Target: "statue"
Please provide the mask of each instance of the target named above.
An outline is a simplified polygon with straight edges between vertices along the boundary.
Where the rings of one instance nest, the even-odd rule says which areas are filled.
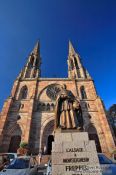
[[[59,128],[64,129],[76,129],[83,130],[83,123],[82,112],[81,107],[79,101],[75,98],[71,92],[72,91],[70,91],[66,89],[66,85],[63,85],[62,89],[58,95],[56,100],[55,113],[55,129]]]

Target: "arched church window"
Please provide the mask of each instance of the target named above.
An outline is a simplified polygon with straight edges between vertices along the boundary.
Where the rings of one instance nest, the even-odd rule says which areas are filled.
[[[33,78],[37,77],[36,76],[36,70],[34,70],[33,74]]]
[[[74,57],[74,62],[77,70],[78,69],[79,69],[78,63],[76,57]]]
[[[30,78],[31,70],[31,68],[28,68],[26,72],[25,78]]]
[[[74,60],[75,66],[77,70],[78,79],[79,78],[81,78],[81,74],[80,71],[76,57],[74,57]]]
[[[82,78],[81,77],[80,69],[77,69],[78,78]]]
[[[23,86],[20,91],[19,97],[20,101],[22,99],[26,99],[28,94],[28,90],[27,86]]]
[[[47,107],[47,111],[50,111],[50,104],[48,102]]]
[[[41,110],[44,111],[46,111],[46,105],[43,103],[41,106]]]
[[[71,60],[70,63],[71,70],[75,69],[74,68],[73,60]]]
[[[37,111],[40,111],[41,109],[41,104],[40,102],[37,106]]]
[[[28,67],[30,70],[33,66],[34,62],[34,57],[32,56],[29,63],[28,62]]]
[[[32,56],[30,62],[32,66],[34,62],[34,56]]]
[[[83,86],[82,85],[80,89],[81,93],[81,98],[83,99],[87,99],[86,90],[85,92],[85,87]]]

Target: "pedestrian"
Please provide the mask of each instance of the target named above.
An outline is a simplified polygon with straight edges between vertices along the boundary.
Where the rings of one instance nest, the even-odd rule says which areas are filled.
[[[42,156],[42,151],[40,151],[38,155],[39,161],[39,166],[41,164]]]

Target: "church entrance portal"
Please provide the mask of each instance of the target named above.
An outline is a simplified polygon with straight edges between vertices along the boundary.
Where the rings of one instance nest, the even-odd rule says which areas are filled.
[[[21,136],[12,136],[11,139],[8,152],[15,152],[13,153],[17,152],[17,150],[19,147],[21,140]]]
[[[101,148],[98,136],[97,134],[89,134],[89,138],[90,140],[94,140],[96,145],[97,152],[101,153],[101,151],[102,153]]]
[[[49,135],[48,137],[47,148],[47,154],[49,154],[50,156],[52,149],[52,143],[54,140],[54,136],[53,135]]]

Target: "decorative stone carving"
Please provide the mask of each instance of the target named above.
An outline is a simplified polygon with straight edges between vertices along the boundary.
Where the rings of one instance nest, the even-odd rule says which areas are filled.
[[[37,106],[37,111],[45,111],[50,112],[54,111],[55,106],[54,103],[49,103],[39,102]]]
[[[58,95],[61,90],[61,86],[56,84],[53,84],[49,85],[46,91],[47,96],[52,100],[55,101]]]

